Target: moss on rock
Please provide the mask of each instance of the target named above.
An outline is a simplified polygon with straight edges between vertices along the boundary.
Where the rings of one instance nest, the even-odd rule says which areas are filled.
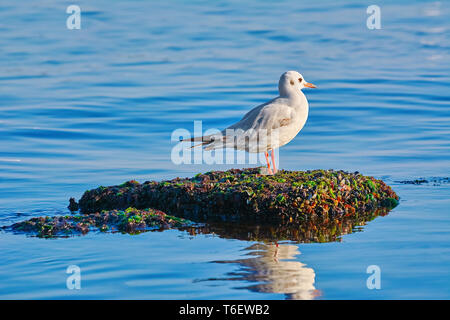
[[[248,241],[256,241],[273,242],[287,240],[299,243],[324,242],[340,241],[342,236],[358,230],[368,222],[379,216],[383,216],[387,214],[386,210],[380,208],[373,211],[351,216],[345,216],[340,219],[328,219],[321,222],[317,221],[308,221],[301,224],[293,222],[282,222],[260,223],[242,222],[238,223],[232,222],[212,222],[180,229],[187,231],[192,235],[205,234],[214,234],[222,238],[243,240]]]
[[[356,172],[352,173],[330,170],[294,171],[281,171],[274,175],[264,175],[260,173],[260,167],[242,170],[214,171],[203,174],[198,174],[192,178],[178,178],[161,182],[149,181],[141,184],[133,180],[117,186],[103,187],[86,191],[78,203],[81,212],[87,214],[103,210],[122,209],[129,207],[144,208],[156,208],[172,215],[186,218],[201,222],[224,221],[254,221],[258,222],[277,221],[283,223],[295,223],[299,224],[312,223],[318,225],[334,220],[342,220],[346,217],[353,217],[377,210],[384,214],[397,205],[399,198],[391,188],[382,181]]]
[[[321,242],[336,241],[344,234],[351,233],[355,227],[363,225],[378,216],[383,216],[398,204],[398,197],[392,189],[381,180],[355,173],[329,170],[295,171],[281,171],[275,175],[263,175],[259,168],[241,170],[215,171],[197,175],[192,178],[178,178],[161,182],[149,181],[142,184],[133,180],[116,186],[104,187],[86,191],[78,203],[72,198],[69,205],[71,211],[79,209],[82,214],[62,216],[33,218],[5,228],[17,232],[21,232],[42,237],[69,236],[79,234],[84,234],[90,231],[134,233],[172,228],[176,228],[187,231],[191,234],[216,234],[220,237],[256,241],[273,241],[288,240],[300,242]]]
[[[133,208],[128,208],[125,210],[117,210],[105,211],[84,215],[74,215],[46,217],[38,217],[14,224],[6,228],[15,232],[19,232],[40,237],[62,237],[88,233],[89,231],[112,232],[118,232],[134,234],[148,231],[192,226],[193,222],[181,218],[170,216],[161,211],[152,209],[140,210]]]

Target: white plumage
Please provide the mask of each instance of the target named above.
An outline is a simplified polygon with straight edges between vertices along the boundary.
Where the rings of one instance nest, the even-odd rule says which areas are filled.
[[[304,126],[307,120],[309,107],[307,99],[301,90],[306,87],[315,88],[313,84],[306,82],[301,74],[295,71],[287,71],[281,75],[278,86],[279,90],[279,96],[272,100],[256,107],[250,111],[238,122],[221,131],[222,133],[189,139],[186,141],[201,141],[205,150],[211,150],[221,148],[232,148],[254,153],[265,152],[267,162],[270,173],[271,171],[270,164],[268,160],[268,151],[272,150],[272,163],[274,167],[274,173],[276,172],[273,149],[281,147],[291,141],[300,131]]]

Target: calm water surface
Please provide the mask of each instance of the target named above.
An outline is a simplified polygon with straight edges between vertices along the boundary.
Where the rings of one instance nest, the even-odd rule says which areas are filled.
[[[54,298],[215,299],[233,298],[246,299],[387,299],[450,298],[450,187],[448,183],[405,185],[396,181],[449,176],[450,158],[450,22],[449,2],[381,1],[382,30],[368,30],[366,24],[368,1],[283,1],[276,4],[268,1],[166,1],[76,1],[82,10],[82,30],[67,30],[65,8],[74,2],[42,0],[37,3],[29,1],[2,1],[0,14],[0,225],[6,225],[35,216],[67,213],[68,197],[80,197],[85,190],[135,179],[142,181],[194,175],[199,172],[242,166],[175,165],[170,161],[172,131],[180,127],[193,131],[193,120],[202,120],[204,129],[224,127],[239,119],[248,109],[277,95],[278,76],[286,70],[298,70],[320,89],[305,91],[310,103],[310,118],[299,136],[280,150],[280,167],[292,170],[330,168],[357,171],[384,179],[401,196],[401,204],[386,217],[381,217],[343,237],[341,242],[304,244],[282,243],[278,249],[270,244],[221,238],[213,235],[192,236],[182,231],[149,232],[140,235],[96,234],[65,239],[47,240],[0,232],[0,299],[50,299]],[[74,263],[82,269],[82,290],[67,290],[65,268]],[[377,264],[382,271],[381,290],[366,289],[366,267]]]

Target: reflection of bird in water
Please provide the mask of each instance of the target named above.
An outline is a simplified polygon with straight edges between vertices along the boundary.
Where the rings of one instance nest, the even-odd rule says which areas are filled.
[[[242,271],[229,273],[233,277],[226,280],[242,280],[261,283],[246,287],[246,289],[258,292],[271,293],[285,293],[287,299],[301,300],[312,299],[319,295],[319,291],[315,289],[314,285],[315,279],[315,273],[313,269],[298,261],[294,260],[296,256],[300,254],[298,246],[285,244],[276,245],[260,244],[255,244],[246,249],[250,251],[249,254],[255,257],[230,261],[215,261],[219,263],[239,263],[242,267]]]

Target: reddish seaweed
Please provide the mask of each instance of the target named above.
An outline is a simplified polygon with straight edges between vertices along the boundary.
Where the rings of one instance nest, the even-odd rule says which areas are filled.
[[[294,171],[281,171],[274,175],[262,175],[259,167],[241,170],[215,171],[199,174],[192,178],[178,178],[161,182],[149,181],[141,184],[136,181],[130,181],[118,186],[102,187],[86,191],[78,203],[81,212],[86,214],[103,210],[122,209],[129,207],[144,208],[156,208],[172,215],[186,218],[201,222],[224,221],[253,221],[260,222],[275,221],[283,223],[312,224],[318,226],[335,220],[340,221],[347,217],[353,217],[377,210],[385,214],[398,204],[398,197],[392,189],[382,181],[356,172],[352,173],[330,170]]]
[[[133,208],[129,208],[124,211],[120,210],[103,211],[86,215],[49,216],[32,218],[28,220],[16,223],[6,228],[16,232],[20,232],[41,237],[60,237],[81,234],[85,234],[90,231],[113,232],[119,232],[133,234],[154,230],[159,230],[192,226],[192,222],[187,220],[167,215],[164,212],[152,209],[140,210]]]
[[[17,223],[7,228],[17,232],[23,232],[41,237],[68,236],[76,234],[84,234],[90,231],[114,231],[134,234],[147,231],[174,228],[185,230],[192,234],[216,234],[225,238],[261,241],[271,241],[290,240],[300,242],[319,242],[336,241],[344,234],[351,233],[356,226],[360,226],[380,215],[385,215],[398,204],[398,197],[392,189],[381,180],[355,173],[329,170],[295,171],[281,171],[275,175],[265,175],[260,173],[260,168],[238,170],[216,171],[196,175],[192,178],[178,178],[162,182],[148,181],[142,184],[136,181],[129,181],[117,186],[101,187],[86,191],[78,203],[71,197],[69,207],[71,211],[80,210],[81,214],[64,216],[40,217]],[[206,223],[202,224],[194,223],[183,218]]]
[[[256,241],[273,242],[286,240],[301,243],[340,241],[343,235],[357,231],[368,222],[379,216],[387,215],[387,211],[383,209],[375,209],[377,210],[362,214],[351,216],[345,216],[340,219],[331,219],[321,223],[310,221],[300,224],[292,222],[284,223],[280,222],[264,223],[246,223],[241,221],[240,223],[228,222],[212,222],[201,225],[186,227],[180,229],[186,231],[193,236],[200,234],[215,234],[222,238],[243,240],[250,241]]]
[[[37,217],[2,228],[11,231],[44,238],[67,237],[77,235],[83,235],[91,231],[98,232],[117,232],[135,234],[151,231],[162,230],[173,228],[188,232],[189,235],[194,236],[201,234],[213,234],[222,238],[233,239],[270,242],[286,240],[298,242],[321,242],[340,241],[341,236],[353,232],[356,227],[365,225],[369,221],[380,215],[382,216],[387,214],[386,210],[381,209],[352,216],[345,216],[340,219],[329,219],[324,222],[310,221],[300,224],[293,222],[252,223],[219,222],[212,222],[200,224],[167,215],[160,211],[151,209],[139,210],[129,207],[126,211],[120,210],[104,211],[94,214],[45,217]]]

